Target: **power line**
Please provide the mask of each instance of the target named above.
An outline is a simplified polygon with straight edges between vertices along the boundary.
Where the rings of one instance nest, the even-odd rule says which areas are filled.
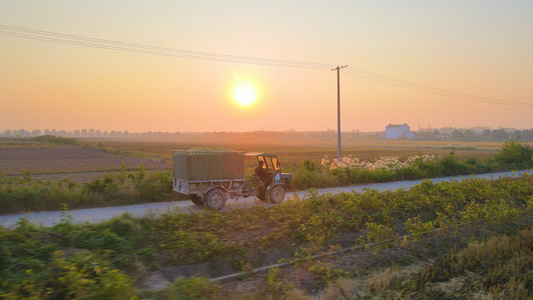
[[[17,27],[12,26],[0,25],[0,35],[50,42],[72,45],[119,51],[154,55],[175,57],[211,61],[248,64],[282,67],[310,69],[328,69],[335,65],[330,64],[285,60],[221,54],[161,47],[130,43],[79,36]]]
[[[471,101],[494,104],[524,107],[533,107],[533,104],[520,102],[510,101],[477,96],[452,91],[419,84],[403,80],[377,73],[353,67],[350,67],[342,72],[348,75],[373,81],[395,86],[418,91],[466,100]]]
[[[332,64],[273,59],[222,54],[146,45],[94,38],[18,27],[4,25],[0,25],[0,35],[49,42],[117,51],[161,56],[182,58],[209,61],[268,66],[307,69],[320,69],[324,70],[336,67]],[[466,94],[419,84],[358,68],[353,67],[349,67],[341,71],[348,75],[398,87],[449,97],[478,102],[523,107],[533,107],[533,104],[527,103],[488,98]]]

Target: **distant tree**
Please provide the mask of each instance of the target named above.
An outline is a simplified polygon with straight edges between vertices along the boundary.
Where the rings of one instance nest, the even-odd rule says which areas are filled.
[[[474,139],[476,136],[476,135],[472,130],[468,129],[464,132],[464,138],[470,140]]]
[[[95,130],[93,129],[89,129],[88,134],[89,136],[94,137],[95,135]]]
[[[492,131],[489,129],[484,129],[481,135],[483,139],[488,139],[492,138]]]
[[[453,130],[451,134],[452,138],[452,139],[457,140],[462,139],[464,138],[464,134],[460,131],[456,129],[454,130]]]
[[[512,135],[513,138],[521,140],[519,139],[522,139],[522,131],[520,130],[515,130]]]
[[[39,129],[35,129],[37,130],[33,130],[31,133],[31,136],[35,137],[40,136],[42,135],[41,131]]]
[[[54,128],[51,132],[51,135],[56,136],[58,136],[59,135],[57,130],[55,129]]]
[[[51,135],[51,133],[49,129],[45,129],[44,131],[44,135]]]
[[[532,130],[526,129],[522,131],[522,138],[526,140],[529,140],[533,138],[533,132],[531,131]]]
[[[100,130],[96,130],[95,133],[96,136],[98,137],[102,135],[102,132]]]
[[[81,136],[83,137],[87,137],[88,136],[88,132],[87,129],[82,129],[81,132]]]
[[[68,137],[69,135],[69,133],[68,132],[64,130],[60,130],[58,133],[59,136],[64,137]]]
[[[493,130],[491,135],[493,139],[500,140],[504,140],[509,138],[509,136],[507,132],[502,128],[498,129]]]
[[[80,130],[74,130],[74,132],[73,133],[75,137],[80,137],[81,135],[81,134]]]
[[[28,131],[24,129],[20,129],[18,132],[18,135],[21,137],[27,137],[31,136],[31,133]]]
[[[8,129],[4,132],[4,136],[9,137],[13,136],[12,135],[12,131],[9,129]]]

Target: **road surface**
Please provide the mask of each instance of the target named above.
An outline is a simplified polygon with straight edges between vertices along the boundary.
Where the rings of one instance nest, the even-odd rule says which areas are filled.
[[[148,214],[157,215],[170,211],[194,212],[207,209],[201,206],[197,206],[188,201],[175,201],[171,202],[165,202],[112,207],[70,210],[68,214],[72,216],[74,223],[85,223],[83,222],[97,223],[121,215],[126,212],[133,216],[141,217]],[[60,222],[61,218],[61,211],[46,211],[42,212],[0,215],[0,224],[8,228],[15,227],[19,219],[23,217],[33,223],[42,225],[48,227]],[[379,191],[391,190],[392,191],[402,188],[407,189],[421,183],[423,180],[413,180],[411,181],[403,181],[350,186],[346,187],[340,187],[326,188],[317,190],[318,194],[345,192],[361,192],[366,189],[375,189]],[[465,178],[482,178],[495,179],[507,176],[519,176],[525,173],[533,173],[530,169],[526,171],[517,171],[486,174],[481,174],[470,176],[459,176],[429,179],[435,183],[437,182],[454,180],[459,181]],[[222,211],[226,211],[234,209],[250,207],[256,205],[272,206],[273,205],[258,200],[254,197],[245,198],[239,197],[237,200],[233,199],[229,199]],[[305,198],[308,192],[290,192],[286,194],[286,199],[290,199],[296,196],[300,198]]]

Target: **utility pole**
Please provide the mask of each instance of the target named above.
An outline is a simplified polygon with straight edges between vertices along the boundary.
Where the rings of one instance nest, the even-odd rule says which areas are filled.
[[[348,67],[347,65],[343,66],[339,66],[331,70],[333,71],[337,70],[337,124],[338,138],[337,157],[338,164],[341,160],[341,131],[340,110],[340,69]]]

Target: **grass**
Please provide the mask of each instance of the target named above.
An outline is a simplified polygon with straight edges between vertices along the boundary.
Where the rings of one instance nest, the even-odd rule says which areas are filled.
[[[124,170],[118,172],[114,172],[86,183],[75,182],[68,179],[48,181],[34,180],[31,173],[27,173],[23,178],[0,176],[0,214],[29,211],[60,210],[63,204],[73,209],[79,208],[100,207],[162,201],[170,201],[176,198],[172,191],[171,171],[161,172],[157,171],[149,173],[141,166],[138,171],[133,172]]]
[[[226,212],[206,211],[196,214],[169,212],[157,218],[134,218],[127,215],[97,224],[73,224],[66,211],[59,223],[49,228],[36,227],[22,219],[14,229],[0,228],[0,276],[2,280],[0,295],[9,298],[24,297],[63,298],[67,295],[97,295],[102,282],[113,288],[108,292],[135,297],[138,293],[132,288],[133,282],[145,280],[147,274],[176,266],[207,263],[213,267],[230,264],[233,271],[240,271],[270,263],[268,256],[275,252],[288,259],[294,259],[297,263],[289,271],[272,269],[265,277],[258,275],[242,280],[254,282],[255,288],[241,293],[242,298],[277,298],[308,297],[318,291],[326,291],[330,282],[334,292],[364,291],[356,282],[373,270],[393,268],[373,275],[364,293],[386,297],[400,293],[408,295],[441,295],[427,293],[425,282],[438,284],[447,278],[456,278],[478,272],[481,279],[486,273],[476,265],[486,267],[486,257],[502,252],[502,265],[494,261],[495,269],[486,268],[487,272],[517,274],[514,279],[486,282],[484,286],[475,285],[470,291],[479,290],[503,295],[512,288],[529,288],[527,268],[513,270],[504,268],[503,261],[516,258],[516,268],[527,262],[529,254],[496,249],[484,255],[473,255],[480,249],[493,249],[500,242],[467,248],[467,244],[482,243],[494,236],[514,237],[533,212],[533,175],[525,175],[518,178],[505,178],[493,181],[481,179],[435,183],[426,181],[408,191],[382,192],[371,190],[361,193],[344,193],[333,195],[313,195],[302,201],[291,201],[268,209],[262,206]],[[200,279],[180,279],[176,276],[177,282],[155,296],[166,300],[177,294],[196,295],[201,298],[238,298],[239,294],[227,286],[222,287]],[[314,261],[309,257],[329,250],[375,242],[369,249],[363,268],[354,266],[354,262]],[[405,277],[390,264],[410,265],[434,259],[433,267],[423,267]],[[506,244],[529,247],[526,241],[510,241]],[[458,259],[464,249],[471,258]],[[135,293],[121,293],[123,287]],[[352,280],[357,288],[348,288]],[[402,254],[390,254],[395,250]],[[401,238],[408,233],[410,238]],[[472,261],[472,267],[465,262]]]

